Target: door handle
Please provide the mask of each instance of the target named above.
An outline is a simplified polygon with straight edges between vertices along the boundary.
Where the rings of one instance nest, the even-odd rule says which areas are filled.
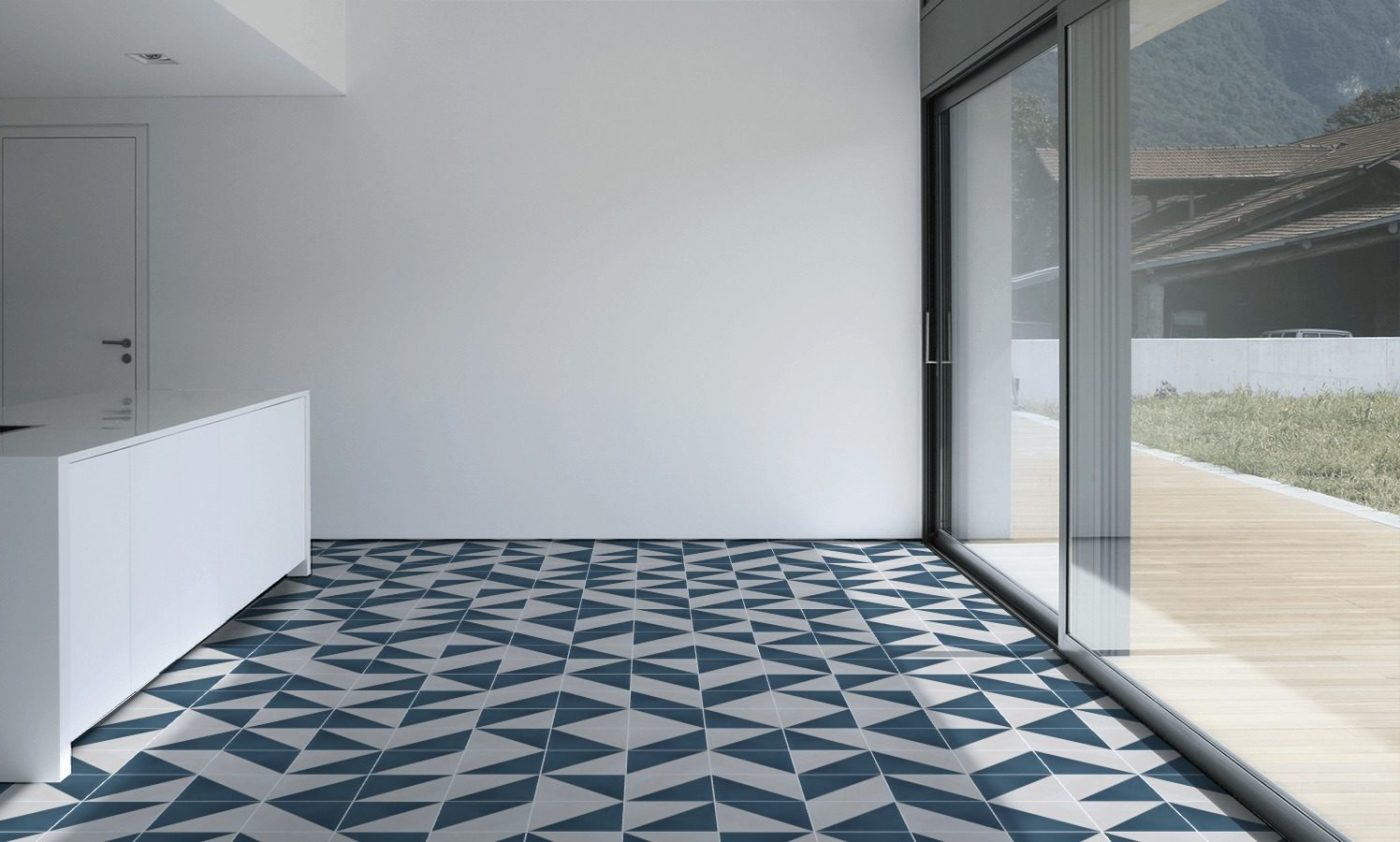
[[[124,348],[132,348],[132,339],[126,338],[118,340],[102,340],[100,344],[116,346]]]
[[[948,360],[944,359],[935,359],[938,349],[934,347],[935,343],[931,331],[931,314],[925,311],[924,328],[924,363],[928,365],[944,365],[948,364]]]

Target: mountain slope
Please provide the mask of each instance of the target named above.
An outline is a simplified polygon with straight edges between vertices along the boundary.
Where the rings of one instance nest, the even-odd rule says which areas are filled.
[[[1133,141],[1136,146],[1269,144],[1284,143],[1320,133],[1327,115],[1363,90],[1400,84],[1400,6],[1393,0],[1228,0],[1220,6],[1138,47],[1131,53]]]

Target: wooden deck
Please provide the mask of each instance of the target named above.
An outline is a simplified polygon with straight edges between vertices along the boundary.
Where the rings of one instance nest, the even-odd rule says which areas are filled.
[[[1139,451],[1133,458],[1133,655],[1114,659],[1116,664],[1223,744],[1358,842],[1400,839],[1400,529]],[[1052,492],[1058,432],[1055,427],[1017,418],[1016,538],[1033,542],[1053,535],[1057,499]]]

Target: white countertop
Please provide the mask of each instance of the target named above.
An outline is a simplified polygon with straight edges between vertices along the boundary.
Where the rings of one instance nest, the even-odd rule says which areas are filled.
[[[308,395],[302,391],[180,390],[151,390],[139,392],[87,394],[9,406],[0,406],[0,426],[35,425],[28,429],[0,433],[0,458],[84,458],[236,414]]]

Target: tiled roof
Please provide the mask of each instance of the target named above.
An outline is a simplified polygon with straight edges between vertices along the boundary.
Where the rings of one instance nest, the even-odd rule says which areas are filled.
[[[1153,181],[1272,179],[1288,175],[1329,151],[1326,147],[1288,145],[1284,146],[1209,147],[1145,147],[1132,149],[1131,177],[1134,182]],[[1057,148],[1036,149],[1043,166],[1054,176],[1059,172],[1059,156]]]
[[[1138,237],[1133,248],[1134,261],[1140,265],[1172,265],[1288,240],[1372,225],[1400,214],[1400,196],[1379,198],[1370,190],[1357,190],[1363,183],[1378,183],[1361,175],[1380,166],[1388,173],[1400,169],[1400,118],[1335,131],[1287,145],[1240,147],[1155,147],[1132,149],[1131,171],[1134,184],[1182,182],[1181,190],[1209,197],[1212,191],[1200,182],[1255,180],[1257,189],[1193,218]],[[1038,158],[1052,176],[1058,176],[1060,161],[1057,149],[1037,149]],[[1383,192],[1395,191],[1393,178],[1379,184]],[[1336,207],[1347,200],[1356,203],[1352,208]]]
[[[1327,152],[1325,148],[1310,146],[1256,146],[1250,147],[1141,148],[1132,150],[1132,179],[1137,180],[1197,180],[1275,178],[1292,174],[1296,170]]]
[[[1259,146],[1144,147],[1132,149],[1131,176],[1133,181],[1196,181],[1305,178],[1325,173],[1376,164],[1400,157],[1400,117],[1367,125],[1343,129],[1290,144]],[[1057,178],[1059,170],[1059,149],[1041,148],[1035,151],[1048,173]]]
[[[1355,207],[1320,214],[1268,227],[1239,236],[1163,255],[1161,263],[1179,263],[1214,256],[1224,253],[1269,246],[1285,242],[1338,233],[1351,229],[1363,228],[1400,220],[1400,197]],[[1156,260],[1143,261],[1143,268],[1149,268]]]
[[[1225,235],[1232,230],[1247,226],[1252,221],[1264,215],[1282,211],[1292,204],[1333,187],[1339,187],[1352,178],[1352,174],[1344,172],[1266,187],[1197,217],[1148,235],[1137,242],[1134,247],[1135,256],[1148,257],[1190,246],[1215,236]]]
[[[1372,165],[1395,159],[1400,153],[1400,117],[1365,125],[1336,131],[1314,138],[1300,141],[1298,145],[1315,146],[1319,145],[1327,147],[1327,153],[1306,163],[1290,173],[1290,177],[1302,178],[1321,173]]]

